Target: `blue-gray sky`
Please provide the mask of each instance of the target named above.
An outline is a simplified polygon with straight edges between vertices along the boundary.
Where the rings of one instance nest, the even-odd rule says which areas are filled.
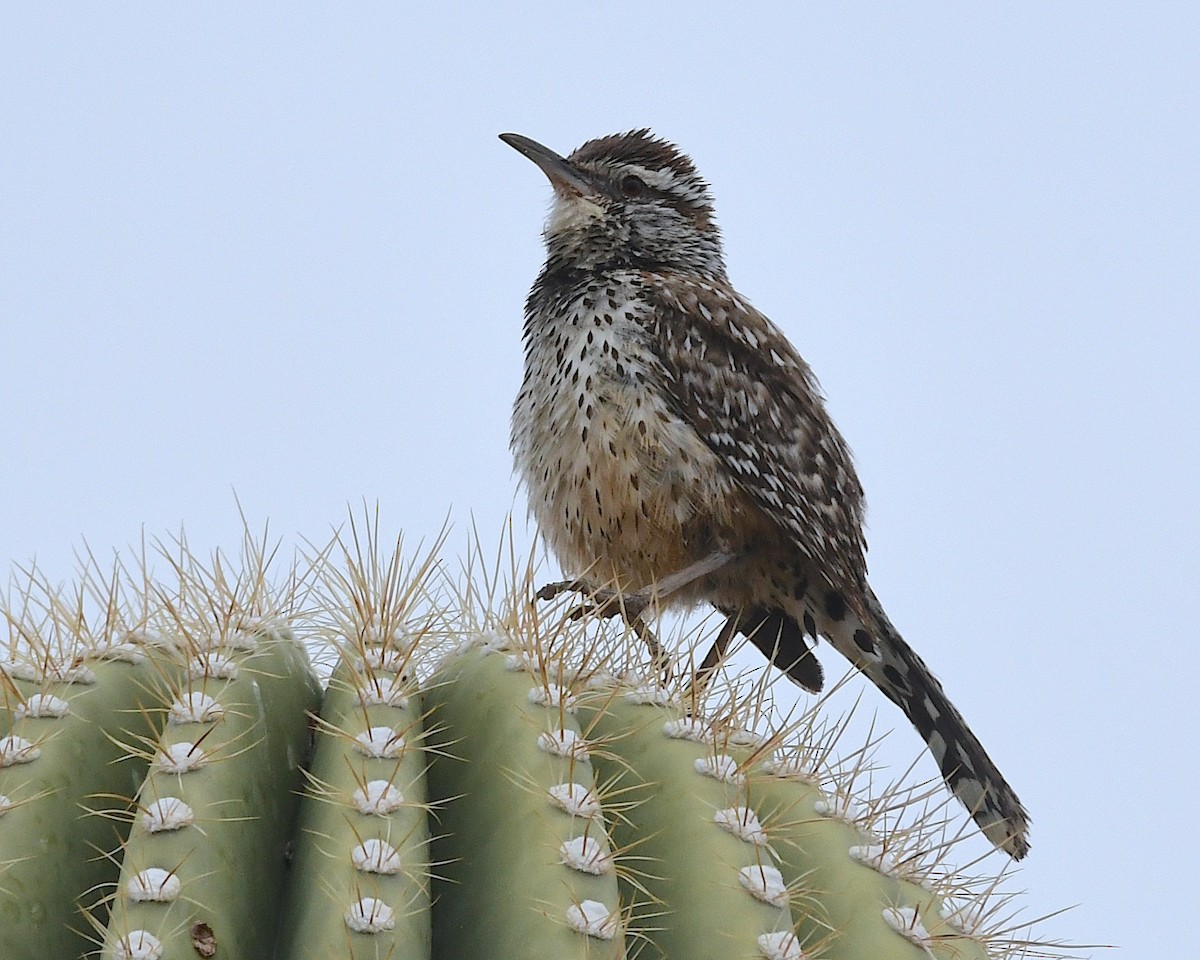
[[[509,405],[520,378],[520,306],[541,260],[539,232],[550,192],[542,176],[495,136],[516,130],[564,151],[593,136],[644,125],[684,146],[714,187],[733,282],[783,327],[816,369],[869,492],[872,581],[898,625],[939,674],[1033,812],[1034,849],[1019,879],[1032,914],[1079,902],[1043,932],[1169,957],[1191,940],[1199,847],[1190,810],[1200,786],[1197,646],[1200,234],[1199,7],[1192,3],[758,4],[688,3],[603,3],[573,10],[551,4],[5,4],[0,26],[0,562],[37,560],[53,579],[68,578],[82,537],[99,553],[185,525],[195,548],[236,547],[241,528],[233,490],[250,518],[284,537],[320,539],[365,497],[413,540],[434,535],[452,509],[460,543],[471,520],[497,535],[515,496],[507,443]],[[888,749],[903,764],[920,744],[883,702],[871,702],[897,731]]]

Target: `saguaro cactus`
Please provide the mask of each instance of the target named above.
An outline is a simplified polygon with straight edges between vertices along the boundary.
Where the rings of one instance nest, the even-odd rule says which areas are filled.
[[[121,746],[124,739],[150,740],[162,715],[160,707],[166,684],[163,667],[152,655],[132,645],[112,648],[72,661],[9,661],[0,680],[10,731],[0,739],[0,955],[6,958],[71,956],[80,952],[79,936],[71,928],[83,926],[76,910],[113,871],[102,853],[120,846],[123,826],[88,810],[104,795],[132,796],[146,771],[146,758]]]
[[[413,560],[379,556],[377,526],[362,541],[351,539],[271,585],[261,547],[251,544],[239,573],[218,555],[207,567],[176,548],[170,584],[132,576],[137,604],[101,589],[104,630],[88,629],[53,596],[8,612],[12,638],[0,668],[0,951],[5,960],[98,956],[106,960],[274,957],[280,960],[549,957],[797,960],[802,957],[965,960],[1006,955],[1007,945],[979,928],[985,899],[947,869],[917,869],[939,859],[865,814],[833,773],[808,760],[803,723],[779,732],[760,722],[769,688],[735,689],[708,705],[687,700],[683,680],[664,684],[638,648],[598,626],[535,610],[527,572],[515,564],[505,601],[494,574],[482,599],[473,584],[449,590],[430,553]],[[310,662],[327,665],[323,691]]]
[[[556,683],[532,684],[519,655],[488,655],[477,650],[453,658],[434,674],[427,696],[441,743],[430,772],[434,795],[447,800],[440,814],[443,831],[433,850],[442,870],[435,926],[439,948],[448,956],[491,956],[498,960],[534,956],[611,958],[622,956],[619,893],[597,787],[570,699]],[[490,894],[501,888],[507,892],[499,899]]]
[[[295,851],[287,913],[280,934],[280,957],[317,960],[332,957],[377,958],[428,957],[430,948],[429,808],[425,801],[426,760],[420,690],[403,672],[413,648],[382,643],[360,653],[349,649],[330,680],[316,733],[316,746],[303,810],[295,834]]]
[[[101,960],[132,960],[156,955],[186,957],[189,950],[244,956],[267,956],[273,944],[308,738],[307,714],[319,705],[319,688],[305,652],[290,636],[241,632],[200,653],[186,679],[175,690],[149,772],[138,793],[138,814],[123,848],[121,872],[111,904]]]

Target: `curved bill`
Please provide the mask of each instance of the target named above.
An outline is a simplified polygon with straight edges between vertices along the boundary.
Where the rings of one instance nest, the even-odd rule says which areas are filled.
[[[581,194],[595,192],[595,186],[589,178],[574,167],[568,160],[541,144],[527,137],[513,133],[501,133],[499,138],[536,164],[549,179],[555,188],[568,190]]]

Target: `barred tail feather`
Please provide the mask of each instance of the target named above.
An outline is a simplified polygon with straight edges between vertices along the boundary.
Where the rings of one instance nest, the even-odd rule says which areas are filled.
[[[868,623],[865,627],[857,613],[841,604],[823,604],[830,613],[842,613],[838,620],[828,615],[820,625],[821,632],[841,654],[851,660],[890,700],[899,705],[925,741],[948,786],[967,809],[987,839],[1019,861],[1029,852],[1029,817],[1022,803],[924,662],[894,628],[869,586],[864,597]]]

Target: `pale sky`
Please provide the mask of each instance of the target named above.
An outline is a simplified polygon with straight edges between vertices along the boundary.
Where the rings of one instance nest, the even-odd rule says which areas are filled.
[[[806,4],[610,3],[572,10],[552,4],[4,4],[0,25],[0,563],[38,563],[53,580],[69,580],[83,538],[99,554],[185,527],[195,549],[237,548],[241,524],[234,492],[254,525],[267,521],[286,544],[322,538],[365,498],[414,543],[452,518],[451,557],[472,523],[497,537],[510,508],[524,514],[507,447],[509,406],[519,383],[521,304],[541,262],[540,230],[550,195],[544,177],[495,136],[516,130],[565,153],[590,137],[646,125],[685,148],[714,188],[732,281],[787,332],[818,373],[868,492],[872,582],[899,628],[938,674],[1032,812],[1033,850],[1017,878],[1028,917],[1078,903],[1040,929],[1046,937],[1124,945],[1140,956],[1176,956],[1193,938],[1200,847],[1190,810],[1200,789],[1197,632],[1200,259],[1200,7],[1194,3]],[[871,690],[896,773],[920,750],[919,737]],[[827,671],[843,668],[826,646]]]

